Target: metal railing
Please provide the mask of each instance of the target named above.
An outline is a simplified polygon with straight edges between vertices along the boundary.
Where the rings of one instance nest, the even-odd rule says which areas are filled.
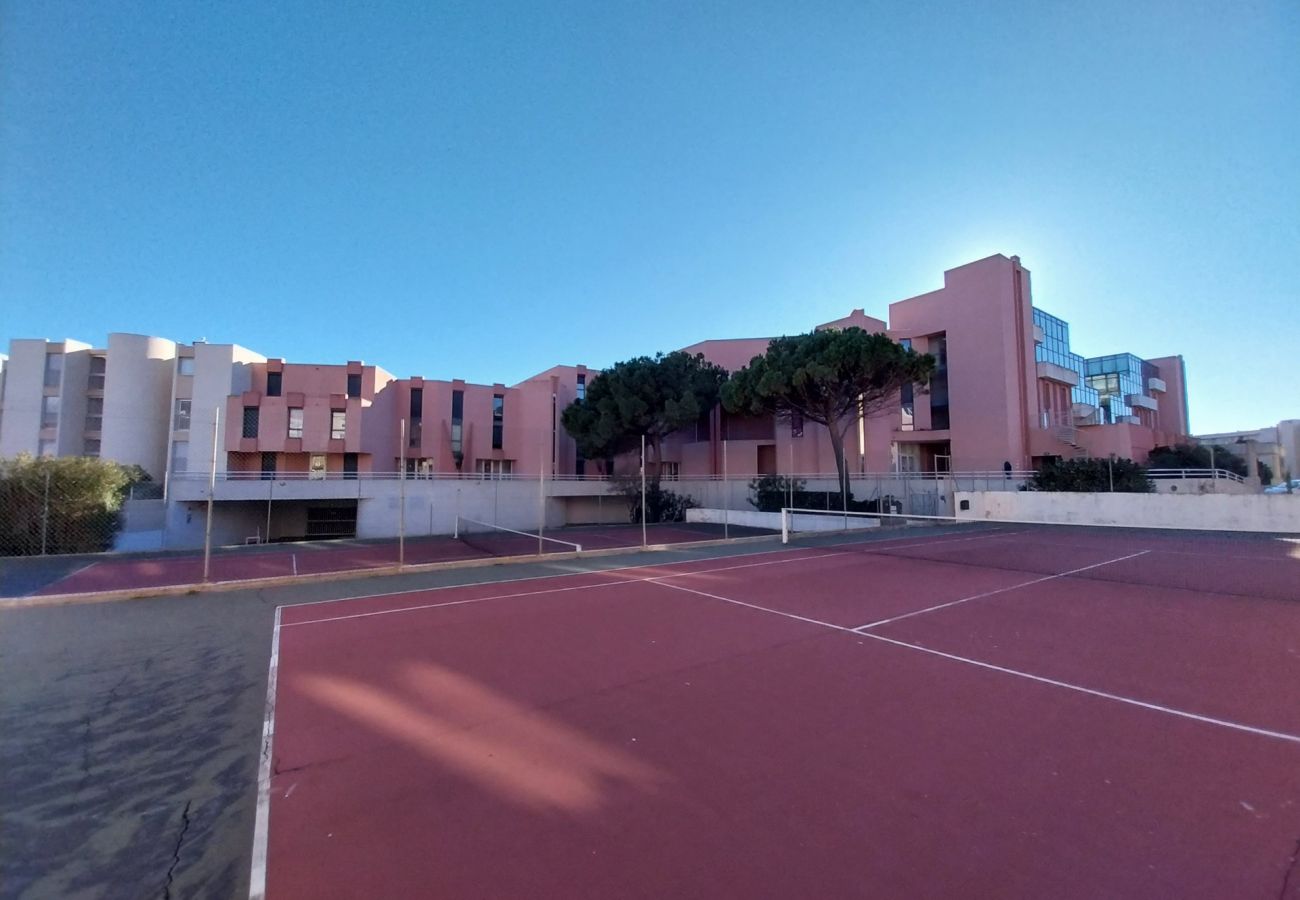
[[[341,472],[320,473],[271,471],[228,471],[215,473],[216,481],[243,482],[272,481],[278,482],[349,481],[377,481],[386,482],[402,480],[401,472],[394,471],[345,473]],[[939,480],[953,478],[995,478],[1022,479],[1033,476],[1033,470],[995,470],[914,471],[849,471],[850,479],[877,478],[903,478],[927,480]],[[539,474],[426,473],[406,473],[406,481],[478,481],[538,482]],[[683,475],[663,475],[661,480],[667,482],[714,482],[750,480],[770,476],[757,473],[734,473],[728,476],[719,474]],[[558,474],[542,476],[545,481],[602,483],[637,477],[634,473],[618,476]],[[823,472],[770,473],[771,476],[810,481],[838,479],[836,471]],[[191,472],[172,473],[171,482],[192,482],[207,483],[211,473]]]

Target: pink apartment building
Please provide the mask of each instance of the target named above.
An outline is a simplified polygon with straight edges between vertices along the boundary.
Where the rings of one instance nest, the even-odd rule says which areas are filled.
[[[394,473],[404,464],[410,477],[586,477],[607,475],[609,460],[582,460],[559,418],[599,372],[582,366],[556,366],[512,386],[395,377],[381,368],[355,361],[337,365],[288,364],[230,344],[180,344],[145,336],[111,335],[106,351],[71,341],[12,341],[0,405],[0,453],[94,454],[142,464],[158,479],[184,488],[177,500],[192,502],[206,489],[203,477],[215,460],[222,500],[261,496],[240,481],[295,481],[297,498],[330,507],[350,496],[354,514],[366,491],[339,485]],[[996,255],[945,271],[941,288],[887,305],[887,321],[858,310],[818,328],[862,327],[934,355],[940,367],[930,384],[910,386],[891,409],[852,424],[847,448],[854,471],[916,473],[1027,470],[1051,457],[1118,456],[1141,460],[1152,447],[1185,439],[1189,431],[1183,361],[1178,355],[1145,360],[1126,353],[1086,358],[1070,348],[1068,324],[1033,306],[1029,273],[1016,257]],[[718,407],[663,442],[667,477],[833,472],[833,458],[826,430],[814,423],[730,415]],[[766,349],[769,337],[706,340],[684,348],[735,372]],[[636,459],[615,460],[615,471],[635,472]],[[219,446],[212,447],[213,421],[220,410]]]

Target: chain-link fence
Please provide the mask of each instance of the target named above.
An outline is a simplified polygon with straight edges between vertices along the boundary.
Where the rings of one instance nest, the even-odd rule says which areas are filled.
[[[0,556],[24,556],[97,553],[112,550],[125,523],[124,508],[137,473],[127,467],[94,459],[76,458],[59,459],[20,457],[13,460],[0,461]]]

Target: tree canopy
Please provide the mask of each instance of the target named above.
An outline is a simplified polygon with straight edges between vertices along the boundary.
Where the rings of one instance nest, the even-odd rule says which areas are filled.
[[[728,412],[755,414],[771,413],[786,417],[797,414],[828,429],[841,483],[847,493],[848,477],[843,438],[859,414],[868,417],[896,403],[900,389],[907,384],[926,383],[935,369],[935,358],[901,346],[885,335],[853,327],[778,338],[772,341],[764,355],[756,357],[728,381],[722,392],[723,403]]]
[[[727,378],[726,370],[706,360],[702,355],[677,351],[666,355],[643,356],[617,363],[594,378],[587,387],[585,397],[570,404],[562,413],[562,424],[585,458],[600,458],[633,449],[644,434],[652,450],[653,460],[652,475],[657,478],[662,458],[662,438],[673,431],[692,425],[718,402],[721,387]]]
[[[110,549],[121,524],[120,510],[132,484],[149,478],[140,467],[122,465],[111,461],[85,457],[39,458],[21,455],[15,458],[0,460],[0,555],[22,555],[94,552]]]

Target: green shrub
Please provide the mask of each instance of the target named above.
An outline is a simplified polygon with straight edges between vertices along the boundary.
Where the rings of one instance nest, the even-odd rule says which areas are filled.
[[[1113,459],[1084,458],[1063,460],[1057,459],[1049,460],[1035,473],[1026,486],[1026,490],[1058,492],[1116,492],[1149,493],[1155,489],[1147,474],[1146,467],[1129,459]]]

